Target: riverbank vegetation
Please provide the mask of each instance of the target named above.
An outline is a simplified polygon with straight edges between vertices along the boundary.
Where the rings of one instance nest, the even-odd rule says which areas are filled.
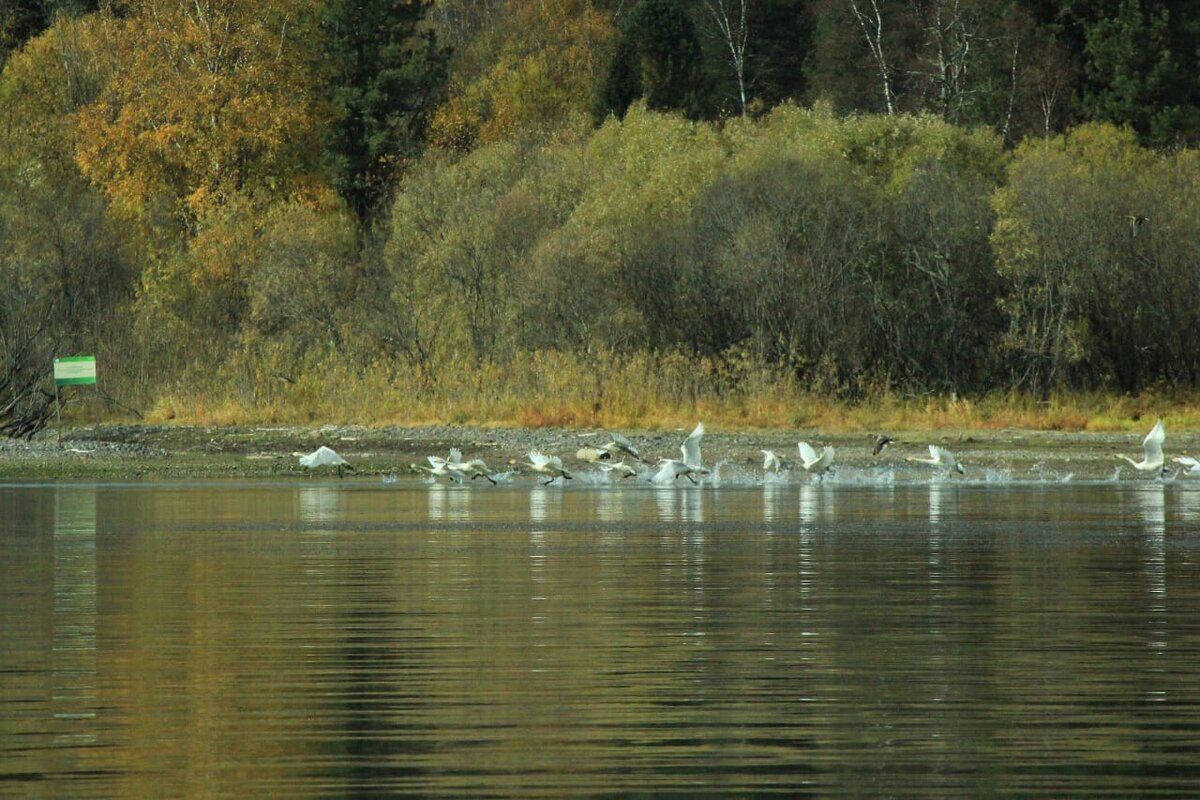
[[[646,426],[704,417],[726,425],[856,427],[1026,426],[1070,429],[1120,427],[1166,406],[1187,422],[1200,381],[1200,125],[1194,76],[1200,16],[1188,3],[821,0],[442,2],[319,0],[61,0],[17,1],[0,20],[0,431],[26,431],[51,414],[53,356],[96,353],[104,395],[155,420],[429,422]]]

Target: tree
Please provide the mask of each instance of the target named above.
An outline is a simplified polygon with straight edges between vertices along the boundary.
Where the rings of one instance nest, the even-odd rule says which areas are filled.
[[[94,97],[107,72],[98,56],[105,39],[88,20],[59,15],[49,29],[34,38],[10,58],[0,78],[0,236],[0,376],[0,434],[23,436],[35,434],[47,421],[53,397],[49,380],[52,357],[85,345],[92,353],[113,335],[132,292],[133,272],[117,229],[107,217],[104,202],[80,175],[72,158],[75,136],[71,121],[75,112]]]
[[[746,53],[748,89],[752,103],[756,102],[766,110],[788,99],[798,102],[804,97],[807,87],[805,61],[812,46],[813,33],[812,29],[813,21],[809,3],[798,3],[793,0],[751,0],[747,24],[749,33]]]
[[[399,174],[420,152],[425,144],[427,116],[444,95],[449,51],[438,45],[433,29],[421,25],[430,5],[429,0],[328,0],[322,23],[331,69],[330,79],[334,119],[325,136],[325,154],[336,188],[361,221],[368,221],[386,202]]]
[[[704,0],[705,9],[719,40],[725,61],[736,83],[738,111],[742,116],[746,116],[747,102],[747,86],[746,63],[749,32],[749,24],[747,8],[747,0]]]
[[[1085,73],[1087,80],[1083,100],[1084,111],[1093,119],[1130,124],[1144,136],[1162,139],[1168,132],[1158,130],[1165,114],[1169,114],[1179,98],[1171,96],[1171,85],[1183,65],[1170,45],[1169,33],[1172,22],[1170,10],[1155,2],[1149,10],[1143,10],[1140,0],[1125,0],[1112,14],[1095,20],[1087,29]]]
[[[127,18],[107,21],[116,32],[113,41],[115,70],[101,96],[80,113],[77,157],[85,175],[109,196],[120,213],[159,228],[169,221],[178,230],[187,232],[206,211],[240,195],[265,201],[303,191],[318,180],[318,132],[325,119],[314,91],[311,54],[316,50],[314,0],[200,0],[184,3],[167,0],[130,0]]]
[[[594,114],[599,120],[611,113],[622,117],[633,100],[644,97],[647,107],[653,110],[678,109],[693,117],[699,116],[704,102],[701,89],[701,47],[691,18],[678,0],[640,0],[621,22],[609,71],[601,85]]]
[[[613,30],[610,21],[593,7],[591,0],[520,0],[506,3],[502,14],[497,14],[490,31],[477,37],[454,61],[459,66],[449,101],[437,110],[431,128],[431,140],[438,145],[462,151],[478,144],[491,144],[506,138],[530,135],[544,140],[573,125],[589,111],[589,102],[601,72],[603,57]]]
[[[5,0],[0,6],[0,70],[11,52],[23,46],[25,42],[39,35],[51,26],[59,14],[74,17],[97,10],[99,0]]]
[[[880,0],[849,0],[851,10],[868,46],[878,74],[877,76],[886,113],[890,115],[895,112],[894,101],[895,91],[893,85],[893,68],[889,63],[889,56],[886,50],[884,15],[880,6]]]

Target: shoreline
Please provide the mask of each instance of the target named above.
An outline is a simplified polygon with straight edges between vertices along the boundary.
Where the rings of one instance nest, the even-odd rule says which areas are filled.
[[[411,475],[409,466],[458,446],[466,458],[481,458],[497,473],[532,449],[561,457],[568,469],[591,469],[574,457],[577,448],[604,443],[610,431],[601,429],[476,427],[466,426],[365,427],[352,425],[294,426],[288,425],[222,426],[102,424],[63,428],[60,443],[57,430],[44,431],[31,441],[0,439],[0,480],[159,480],[253,478],[301,479],[333,473],[311,473],[299,465],[296,455],[326,444],[354,465],[357,477]],[[799,440],[835,446],[837,464],[860,468],[904,465],[905,457],[926,455],[929,443],[948,447],[969,472],[1006,469],[1013,474],[1070,474],[1079,479],[1108,479],[1121,464],[1124,478],[1146,478],[1117,458],[1123,454],[1140,459],[1142,434],[1040,431],[1023,429],[887,431],[895,442],[879,456],[872,456],[872,434],[860,432],[823,434],[813,429],[707,430],[701,444],[706,465],[723,461],[751,471],[761,467],[761,449],[766,448],[791,456]],[[664,430],[622,430],[647,460],[677,456],[687,428]],[[1167,430],[1166,457],[1200,454],[1200,433]]]

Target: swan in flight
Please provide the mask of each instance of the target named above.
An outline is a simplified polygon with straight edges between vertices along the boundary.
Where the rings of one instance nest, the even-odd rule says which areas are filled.
[[[779,454],[770,450],[764,449],[760,451],[763,455],[763,463],[762,468],[765,473],[778,473],[785,469],[791,468],[791,464]]]
[[[612,439],[610,442],[600,447],[599,450],[606,452],[610,458],[617,453],[622,453],[626,457],[630,457],[639,462],[644,462],[644,460],[635,446],[626,438],[620,434],[613,434]]]
[[[529,468],[535,472],[549,477],[542,485],[548,485],[560,477],[566,480],[570,480],[574,477],[564,468],[560,458],[556,456],[547,456],[538,451],[529,451],[528,456],[529,462],[520,462],[521,465]]]
[[[1171,459],[1176,463],[1186,470],[1183,474],[1186,476],[1195,475],[1200,475],[1200,462],[1195,458],[1188,456],[1182,456]]]
[[[473,479],[483,477],[493,485],[498,482],[489,474],[486,463],[479,459],[474,459],[470,461],[464,461],[460,450],[453,447],[450,451],[450,457],[445,466],[447,471],[458,478],[460,482],[466,479]]]
[[[299,456],[299,464],[309,469],[313,469],[323,466],[334,466],[339,477],[343,477],[343,471],[348,469],[352,471],[355,469],[348,462],[332,449],[326,446],[321,446],[310,454]]]
[[[1127,456],[1123,455],[1118,456],[1131,464],[1136,470],[1144,472],[1154,472],[1161,475],[1165,468],[1163,449],[1163,445],[1165,438],[1165,431],[1161,418],[1143,440],[1143,461],[1138,462]]]
[[[600,470],[605,473],[623,479],[638,476],[638,471],[634,466],[627,464],[623,460],[618,462],[604,462],[599,464]]]
[[[461,483],[468,479],[483,477],[494,485],[498,482],[489,473],[486,463],[479,459],[464,461],[461,450],[452,447],[449,451],[449,458],[443,458],[439,456],[427,456],[428,466],[421,464],[410,464],[411,470],[418,472],[423,472],[434,478],[443,477],[449,478],[456,483]]]
[[[700,422],[680,447],[683,459],[660,459],[657,464],[657,471],[651,480],[656,484],[661,485],[669,483],[681,476],[685,476],[695,485],[695,475],[703,476],[708,475],[710,471],[702,465],[700,450],[700,440],[704,433],[704,424]]]
[[[816,475],[822,476],[831,469],[834,458],[834,448],[826,444],[819,455],[807,442],[801,441],[798,445],[801,466],[807,471]]]
[[[424,464],[414,463],[410,464],[410,469],[415,472],[421,472],[427,474],[432,478],[445,477],[454,478],[446,466],[447,460],[437,456],[429,456],[427,459],[428,464]]]
[[[956,471],[960,474],[966,474],[962,466],[949,451],[942,447],[932,444],[927,447],[930,454],[928,458],[922,457],[910,457],[905,460],[911,463],[921,463]]]

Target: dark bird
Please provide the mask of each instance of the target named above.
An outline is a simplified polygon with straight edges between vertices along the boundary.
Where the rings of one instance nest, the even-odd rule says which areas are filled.
[[[892,444],[894,440],[890,437],[884,434],[879,434],[874,437],[874,444],[872,454],[874,456],[879,456],[888,445]]]
[[[1128,217],[1130,225],[1131,236],[1136,238],[1138,235],[1141,228],[1150,221],[1148,217],[1134,214],[1130,214]]]

